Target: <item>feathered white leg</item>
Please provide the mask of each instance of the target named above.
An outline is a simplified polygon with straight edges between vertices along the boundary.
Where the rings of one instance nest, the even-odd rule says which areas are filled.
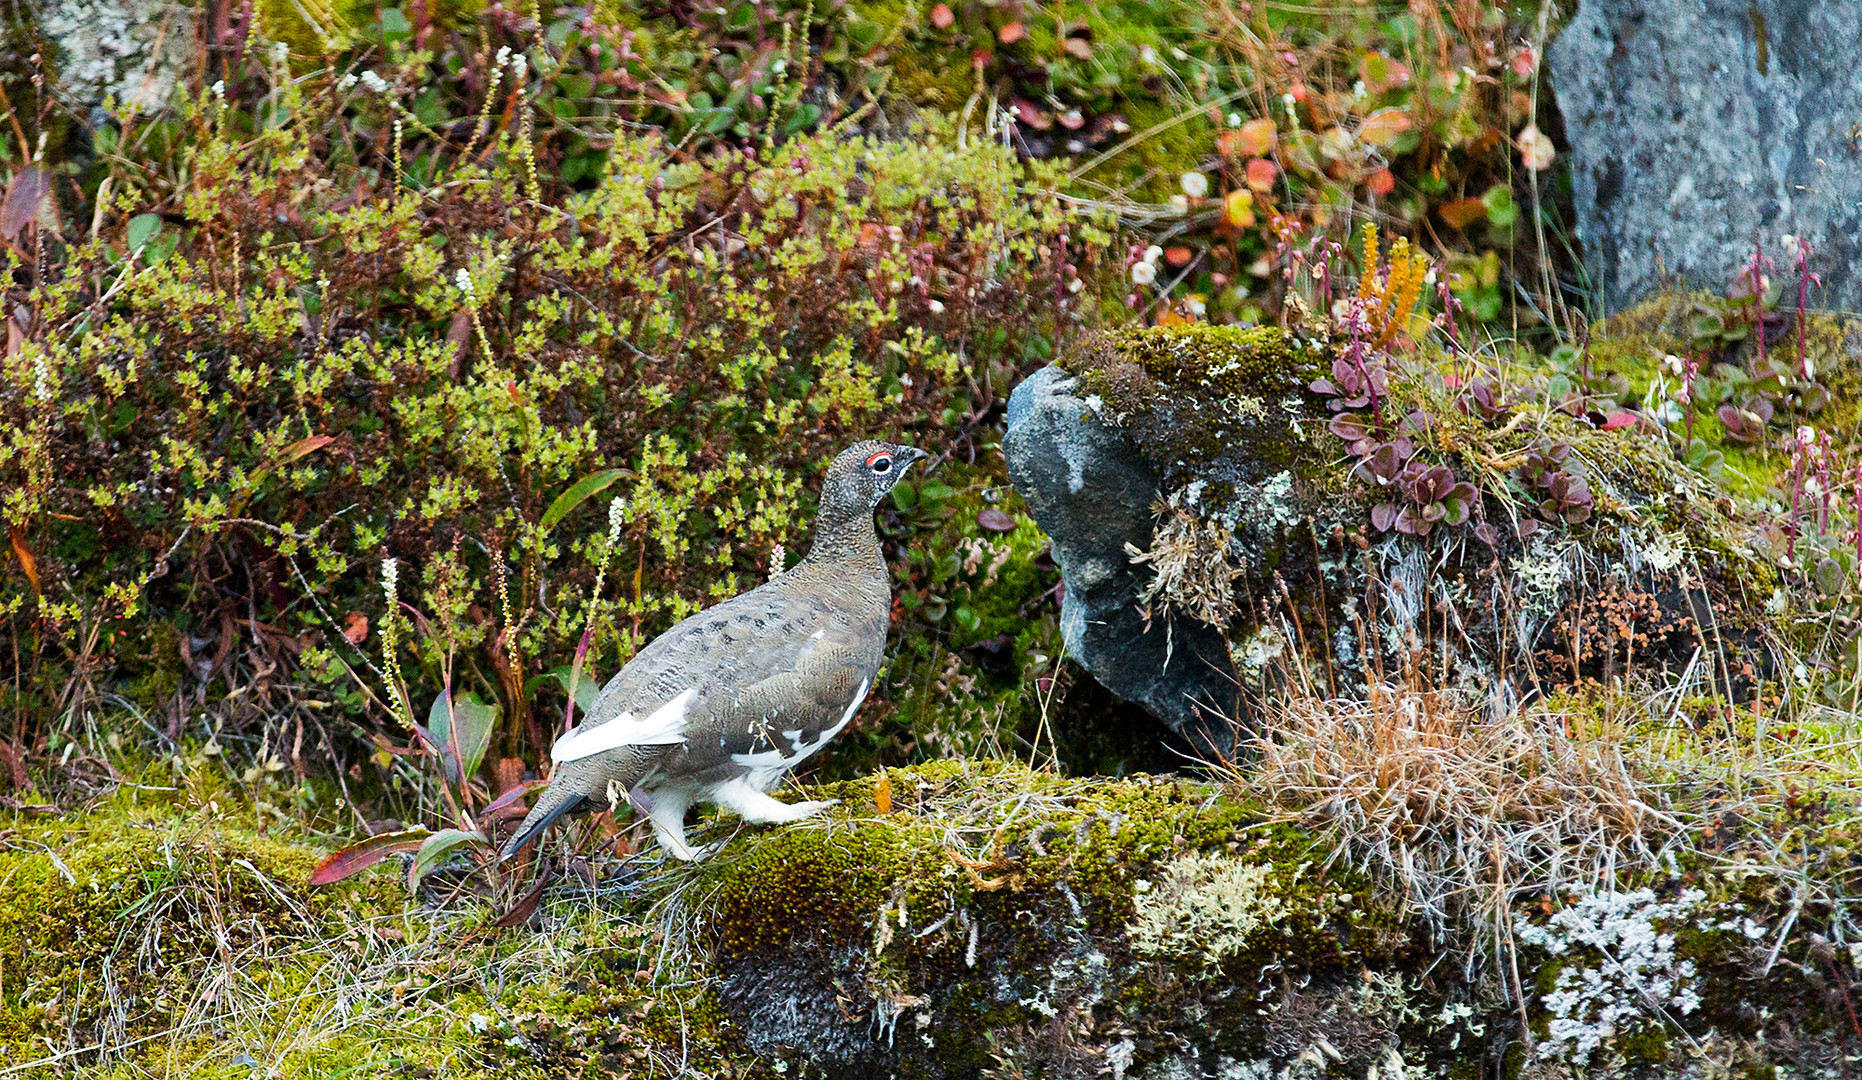
[[[747,822],[762,824],[793,822],[814,815],[836,803],[832,800],[786,804],[757,789],[743,778],[719,784],[711,796],[712,801],[736,813]]]
[[[661,846],[670,854],[683,861],[693,861],[698,857],[685,841],[684,817],[692,799],[687,793],[670,790],[664,790],[651,793],[648,815]]]

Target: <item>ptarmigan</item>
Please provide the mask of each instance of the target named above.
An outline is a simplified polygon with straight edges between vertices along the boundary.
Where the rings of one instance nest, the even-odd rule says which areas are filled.
[[[648,644],[608,683],[581,724],[554,742],[551,783],[502,850],[507,859],[562,815],[586,804],[615,807],[628,802],[648,816],[663,848],[682,860],[698,857],[685,841],[684,815],[695,802],[712,801],[755,823],[789,822],[815,814],[830,804],[819,802],[785,804],[767,794],[792,768],[819,750],[846,726],[871,688],[882,661],[890,613],[890,580],[874,527],[874,510],[907,468],[927,455],[911,447],[869,440],[844,450],[829,466],[817,510],[814,547],[803,561],[757,588],[687,618]]]

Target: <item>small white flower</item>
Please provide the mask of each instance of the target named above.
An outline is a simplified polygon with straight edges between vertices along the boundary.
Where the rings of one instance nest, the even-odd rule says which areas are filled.
[[[475,285],[469,272],[463,268],[459,268],[456,273],[455,279],[456,285],[460,292],[469,300],[475,299]]]
[[[387,94],[390,90],[390,86],[378,73],[372,70],[366,70],[361,73],[360,78],[363,85],[372,92],[380,94]]]
[[[1231,112],[1226,116],[1227,124],[1230,128],[1242,126],[1242,119],[1239,113]]]
[[[346,92],[353,88],[359,81],[358,75],[352,73],[346,73],[338,79],[338,86],[339,92]]]
[[[288,59],[289,51],[287,43],[283,42],[274,42],[272,47],[271,54],[274,64],[282,64]]]
[[[214,96],[222,102],[225,102],[225,85],[224,80],[219,80],[214,83],[210,89]]]
[[[1433,287],[1438,282],[1438,275],[1436,269],[1432,267],[1425,273],[1424,280],[1425,285]]]
[[[931,299],[928,303],[928,308],[931,313],[936,314],[942,314],[945,310],[945,305],[940,301],[936,299]]]
[[[1282,100],[1285,107],[1290,114],[1296,109],[1296,100],[1293,94],[1289,92],[1282,95]]]
[[[1069,281],[1067,288],[1068,293],[1076,293],[1080,292],[1083,286],[1083,280],[1076,277]]]
[[[527,57],[521,53],[516,53],[510,59],[510,66],[516,81],[522,83],[527,75]]]
[[[1148,264],[1155,264],[1159,258],[1163,257],[1164,251],[1159,245],[1151,245],[1145,249],[1142,255],[1142,261]]]
[[[1195,171],[1184,172],[1180,180],[1181,189],[1187,197],[1200,199],[1208,193],[1209,183],[1207,177],[1202,173]]]
[[[511,55],[511,51],[508,46],[501,46],[495,57],[494,64],[495,67],[504,67],[509,61]]]
[[[1184,215],[1188,213],[1189,207],[1187,196],[1180,194],[1171,196],[1169,204],[1173,212],[1179,215]]]
[[[1663,359],[1662,364],[1672,375],[1679,376],[1685,372],[1685,361],[1680,357],[1669,353]]]
[[[1138,262],[1132,266],[1130,273],[1131,279],[1137,285],[1150,285],[1155,281],[1157,274],[1154,264],[1147,262]]]
[[[1365,83],[1361,79],[1353,85],[1353,95],[1354,99],[1361,100],[1367,96],[1368,91]]]
[[[385,593],[392,607],[397,595],[398,571],[398,560],[392,557],[383,560],[382,571],[382,581]]]
[[[619,544],[625,521],[626,501],[623,496],[617,496],[611,500],[609,507],[609,522],[608,545],[610,552]]]
[[[1198,297],[1193,295],[1186,298],[1183,302],[1184,309],[1192,315],[1200,317],[1206,313],[1206,302]]]

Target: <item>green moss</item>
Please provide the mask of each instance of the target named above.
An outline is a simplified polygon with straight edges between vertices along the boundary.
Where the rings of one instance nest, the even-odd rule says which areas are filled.
[[[1316,458],[1297,420],[1315,415],[1308,384],[1322,374],[1329,360],[1323,346],[1303,340],[1280,327],[1197,324],[1162,327],[1129,327],[1085,340],[1061,364],[1079,377],[1078,392],[1124,430],[1171,487],[1181,486],[1239,446],[1245,448],[1245,479],[1261,484],[1280,471],[1315,472]],[[1223,493],[1212,492],[1207,497],[1221,500]]]

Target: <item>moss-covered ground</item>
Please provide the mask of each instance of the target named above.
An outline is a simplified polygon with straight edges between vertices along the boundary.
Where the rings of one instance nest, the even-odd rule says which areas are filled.
[[[1362,1077],[1400,1057],[1411,1076],[1461,1076],[1503,1060],[1616,1069],[1673,1065],[1685,1046],[1724,1063],[1804,1064],[1849,1036],[1841,1001],[1855,970],[1839,911],[1862,828],[1836,783],[1765,810],[1732,811],[1667,869],[1627,871],[1616,891],[1650,888],[1649,899],[1549,947],[1529,932],[1582,898],[1550,893],[1516,916],[1518,977],[1491,965],[1464,979],[1468,926],[1433,935],[1374,865],[1358,863],[1348,837],[1306,824],[1276,792],[1183,777],[1071,779],[1010,762],[956,759],[823,785],[806,794],[840,800],[828,815],[792,826],[750,829],[707,817],[696,834],[723,847],[696,866],[614,854],[574,857],[524,924],[500,929],[491,908],[432,884],[408,897],[392,862],[340,886],[309,891],[305,878],[330,841],[302,823],[277,823],[251,795],[206,773],[151,770],[80,812],[0,818],[0,1067],[21,1076],[1013,1076],[1172,1075],[1184,1065]],[[1559,1004],[1564,971],[1583,973],[1634,1005],[1640,983],[1667,977],[1675,1000],[1641,1002],[1580,1056],[1561,1016],[1598,1026],[1600,997]],[[1673,944],[1636,967],[1637,921]],[[1518,1054],[1521,1014],[1545,1052]],[[1657,740],[1650,729],[1620,744],[1640,756]]]

